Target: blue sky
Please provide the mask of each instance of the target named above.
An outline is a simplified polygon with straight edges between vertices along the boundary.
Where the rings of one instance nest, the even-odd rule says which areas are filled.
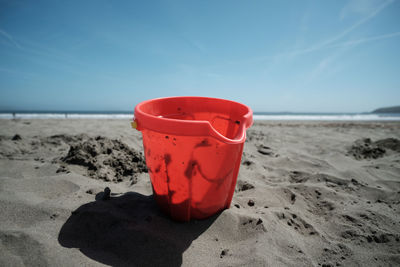
[[[303,1],[290,0],[278,1],[110,1],[6,1],[0,0],[0,110],[12,109],[39,110],[132,110],[138,102],[152,98],[179,95],[198,95],[225,98],[243,102],[257,111],[333,112],[364,112],[380,107],[400,104],[400,0]]]

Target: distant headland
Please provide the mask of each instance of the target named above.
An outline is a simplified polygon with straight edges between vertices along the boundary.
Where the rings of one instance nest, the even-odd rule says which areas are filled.
[[[379,108],[371,112],[374,113],[400,113],[400,106],[391,106],[393,107],[389,107]]]

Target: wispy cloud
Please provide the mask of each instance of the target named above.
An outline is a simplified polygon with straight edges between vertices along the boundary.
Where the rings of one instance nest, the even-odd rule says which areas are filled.
[[[387,0],[382,3],[373,7],[371,5],[368,9],[369,13],[361,19],[349,27],[345,29],[341,32],[327,39],[315,44],[310,45],[306,48],[283,51],[272,56],[263,56],[255,58],[245,60],[245,63],[252,63],[269,61],[273,63],[284,59],[289,60],[296,56],[310,53],[325,49],[341,47],[348,46],[353,46],[364,43],[378,40],[382,39],[386,39],[396,37],[400,34],[397,32],[388,34],[365,38],[361,39],[342,42],[339,42],[353,31],[369,21],[375,17],[387,7],[395,1],[393,0]],[[232,61],[228,63],[235,64],[243,64],[243,61]],[[303,16],[307,16],[307,12],[306,14]],[[324,65],[325,63],[321,64]]]
[[[327,69],[331,69],[330,66],[345,52],[350,48],[364,43],[385,39],[395,38],[396,37],[400,37],[400,32],[393,32],[395,33],[386,34],[375,36],[344,42],[337,44],[329,46],[331,48],[335,47],[340,49],[329,55],[320,60],[318,64],[310,71],[308,76],[306,80],[306,84],[312,81],[317,77],[324,73]]]
[[[388,6],[395,1],[393,0],[388,0],[380,5],[370,9],[372,11],[368,15],[363,18],[341,32],[323,41],[316,44],[310,46],[306,48],[293,50],[289,51],[285,51],[276,55],[279,57],[290,58],[295,56],[309,53],[328,48],[331,48],[339,46],[348,45],[352,44],[353,45],[357,43],[352,41],[334,45],[334,43],[341,40],[347,35],[362,25],[366,23],[372,19],[376,16]],[[364,39],[365,42],[374,40],[383,39],[385,38],[376,38],[374,39]],[[259,58],[258,62],[259,61],[263,61],[271,58],[269,57],[267,58]],[[356,44],[362,43],[364,41],[360,41]],[[387,38],[391,37],[386,37]]]
[[[20,49],[22,49],[22,48],[18,42],[9,34],[5,31],[1,29],[0,30],[0,36],[4,36],[2,37],[4,38],[14,46]]]
[[[85,61],[74,55],[63,50],[49,46],[43,43],[33,41],[21,38],[17,44],[21,48],[21,52],[14,52],[14,54],[22,57],[26,60],[34,64],[64,72],[83,77],[93,77],[93,75],[97,75],[103,79],[108,81],[117,82],[125,79],[123,76],[115,72],[111,72],[107,71],[103,68],[89,62]],[[12,73],[6,69],[0,69],[0,71]],[[79,71],[79,69],[85,69],[86,71]]]
[[[370,42],[384,39],[388,39],[398,37],[400,36],[400,31],[397,32],[386,34],[375,36],[353,40],[348,41],[336,44],[329,46],[329,48],[340,47],[346,47],[353,46],[361,44]]]
[[[27,79],[31,80],[37,77],[37,76],[35,73],[27,72],[22,71],[9,68],[5,68],[0,66],[0,73],[4,73],[14,76],[19,78],[17,79]]]
[[[343,20],[350,17],[350,18],[354,16],[355,15],[366,16],[372,13],[376,8],[378,6],[386,1],[387,0],[351,0],[347,2],[347,3],[341,10],[339,16],[340,20]]]
[[[372,9],[371,13],[348,28],[341,32],[341,33],[326,41],[321,44],[323,46],[327,44],[330,44],[338,40],[339,40],[354,30],[372,19],[376,16],[383,10],[392,3],[395,1],[393,0],[387,0],[382,4]]]
[[[191,39],[189,39],[187,40],[190,45],[202,53],[205,53],[206,51],[205,47],[201,42]]]
[[[293,51],[285,52],[285,54],[293,56],[296,55],[308,53],[323,49],[329,47],[330,47],[336,42],[340,40],[347,35],[359,27],[372,19],[376,16],[383,10],[392,3],[395,1],[393,0],[389,0],[384,2],[384,3],[380,5],[375,7],[371,13],[362,19],[358,21],[338,34],[333,36],[332,37],[317,44],[311,46],[307,48]]]
[[[341,48],[343,49],[338,50],[331,54],[325,57],[321,60],[318,63],[307,75],[305,80],[305,84],[307,84],[311,82],[316,78],[327,72],[328,68],[329,69],[331,73],[331,67],[330,67],[336,60],[338,58],[347,50],[346,47]]]

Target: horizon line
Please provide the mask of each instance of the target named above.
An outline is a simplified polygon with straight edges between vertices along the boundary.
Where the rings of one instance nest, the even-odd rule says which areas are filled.
[[[134,114],[134,111],[122,110],[33,110],[11,110],[13,109],[7,110],[6,109],[2,110],[0,109],[0,114],[14,114],[12,113],[21,114],[27,114],[31,113],[32,114],[36,113],[41,114],[98,114]],[[267,115],[280,114],[278,115],[286,114],[290,115],[291,114],[366,114],[375,113],[372,111],[347,112],[346,111],[342,112],[329,112],[323,111],[325,112],[311,111],[253,111],[253,114],[258,115]]]

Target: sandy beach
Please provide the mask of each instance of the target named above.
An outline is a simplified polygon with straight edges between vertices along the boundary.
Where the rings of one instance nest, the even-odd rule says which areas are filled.
[[[0,266],[271,266],[400,266],[400,122],[341,122],[257,121],[248,131],[235,194],[230,208],[208,219],[184,223],[172,221],[158,209],[152,198],[152,191],[143,154],[141,133],[130,128],[129,120],[51,119],[0,120]]]

